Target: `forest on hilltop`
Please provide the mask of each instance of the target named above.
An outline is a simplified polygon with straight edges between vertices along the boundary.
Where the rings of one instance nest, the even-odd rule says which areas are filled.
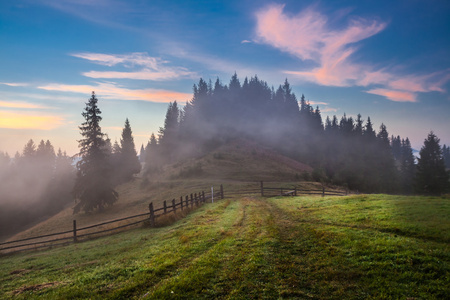
[[[139,159],[144,166],[143,175],[151,180],[152,174],[160,173],[164,166],[204,155],[234,139],[247,139],[314,168],[311,173],[297,174],[292,180],[310,180],[344,186],[352,190],[366,193],[441,194],[449,191],[450,148],[440,146],[438,137],[432,131],[426,138],[416,161],[409,139],[389,134],[384,123],[376,131],[370,118],[364,119],[359,113],[356,118],[345,116],[322,119],[319,107],[312,107],[303,94],[298,101],[287,79],[276,89],[257,77],[245,78],[242,84],[235,73],[227,86],[218,77],[214,84],[201,79],[193,87],[193,98],[181,109],[176,101],[169,103],[164,123],[157,134],[153,134],[145,148],[141,146]],[[86,119],[79,127],[82,138],[79,142],[80,152],[76,162],[60,150],[56,153],[50,141],[41,141],[37,147],[31,139],[12,159],[7,153],[0,152],[0,238],[57,212],[75,200],[74,213],[101,210],[117,201],[120,195],[114,190],[115,186],[133,179],[141,170],[129,120],[126,119],[120,142],[113,143],[101,129],[101,111],[97,104],[98,100],[94,91],[81,115]]]
[[[193,99],[181,110],[176,101],[169,104],[164,124],[157,133],[157,137],[153,134],[147,146],[141,149],[141,156],[145,158],[146,173],[158,172],[163,164],[194,156],[201,155],[235,138],[247,138],[269,147],[289,157],[312,166],[314,170],[308,179],[345,186],[352,190],[369,193],[414,193],[416,164],[409,139],[394,135],[390,136],[384,123],[376,132],[369,116],[365,121],[360,114],[355,118],[345,116],[322,119],[319,107],[312,107],[303,94],[298,102],[287,79],[276,89],[257,77],[245,78],[242,85],[235,72],[228,85],[224,85],[219,78],[213,83],[201,79],[193,88]],[[450,163],[449,150],[444,144],[439,155],[443,164],[443,157],[447,156],[447,163]]]

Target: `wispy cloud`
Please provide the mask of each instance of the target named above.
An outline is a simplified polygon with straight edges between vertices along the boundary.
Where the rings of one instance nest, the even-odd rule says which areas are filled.
[[[41,113],[25,112],[20,112],[0,111],[0,128],[15,129],[30,129],[49,130],[54,129],[62,125],[64,120],[63,117],[54,115],[42,115]]]
[[[191,99],[191,94],[173,91],[156,89],[129,89],[121,87],[114,83],[104,83],[100,82],[95,85],[78,85],[56,84],[58,83],[37,87],[44,90],[53,91],[72,92],[76,93],[89,94],[94,90],[99,97],[118,100],[135,100],[165,103],[171,102],[175,100],[183,102]]]
[[[309,101],[310,105],[329,105],[329,103],[317,101]]]
[[[50,108],[42,105],[24,102],[20,102],[4,101],[0,101],[0,107],[9,108],[28,109],[47,109]]]
[[[414,93],[410,92],[394,90],[378,88],[376,89],[372,89],[367,91],[367,93],[369,93],[383,96],[394,101],[399,102],[416,102],[416,97]]]
[[[115,71],[91,71],[83,73],[84,76],[92,78],[117,79],[127,79],[150,80],[155,81],[172,79],[197,77],[197,74],[182,67],[175,67],[167,65],[169,62],[156,57],[152,57],[145,53],[136,52],[138,53],[124,54],[114,54],[92,53],[82,53],[72,54],[72,56],[88,60],[94,63],[110,67],[118,65],[131,69],[138,69],[129,72]]]
[[[0,82],[0,85],[5,85],[13,87],[21,87],[28,86],[28,84],[26,83],[18,83],[4,82]]]
[[[333,29],[327,16],[310,7],[295,15],[284,14],[284,5],[270,5],[257,12],[256,40],[260,43],[265,43],[291,54],[303,61],[307,60],[312,62],[316,65],[308,70],[288,70],[284,73],[294,75],[301,79],[322,85],[346,87],[350,86],[373,87],[366,92],[381,95],[393,101],[412,102],[417,101],[417,92],[443,91],[442,86],[450,79],[448,69],[438,80],[436,74],[426,75],[415,75],[401,76],[387,69],[378,69],[368,64],[355,63],[351,57],[358,49],[356,44],[386,29],[387,23],[375,20],[368,20],[361,18],[355,18],[349,21],[346,27],[339,29]]]

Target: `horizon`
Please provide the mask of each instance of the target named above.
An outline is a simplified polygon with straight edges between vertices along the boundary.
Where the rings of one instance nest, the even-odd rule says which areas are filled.
[[[214,81],[217,77],[226,85],[235,71],[242,84],[245,77],[257,76],[276,88],[287,78],[298,101],[303,93],[313,106],[319,106],[324,121],[327,116],[356,116],[359,112],[364,120],[370,117],[377,133],[382,122],[386,125],[389,135],[408,137],[414,149],[419,151],[429,132],[433,131],[443,144],[450,145],[450,93],[450,42],[448,38],[450,5],[447,1],[435,1],[431,4],[406,1],[393,2],[325,1],[230,1],[226,3],[199,3],[195,1],[174,4],[161,1],[146,3],[134,1],[74,1],[21,0],[0,3],[2,42],[0,80],[0,151],[7,152],[12,158],[32,138],[37,145],[42,140],[50,140],[53,146],[73,155],[78,152],[79,126],[83,121],[81,114],[92,91],[96,92],[103,119],[101,126],[112,142],[119,141],[126,117],[130,122],[137,152],[163,124],[168,103],[175,101],[182,106],[192,98],[192,87],[201,78]]]

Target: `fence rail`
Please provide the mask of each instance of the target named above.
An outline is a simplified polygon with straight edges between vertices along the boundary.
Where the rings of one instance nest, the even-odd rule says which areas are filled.
[[[259,192],[262,197],[286,196],[296,196],[300,194],[307,195],[322,195],[322,197],[327,196],[343,196],[348,195],[348,191],[342,192],[344,191],[332,190],[328,189],[324,184],[321,189],[303,189],[296,185],[288,187],[270,187],[264,186],[264,182],[261,180]]]
[[[202,191],[198,193],[192,193],[169,201],[165,200],[162,207],[154,209],[153,202],[149,203],[149,212],[138,214],[83,227],[78,228],[76,220],[73,220],[73,229],[39,236],[4,242],[0,242],[0,253],[13,252],[32,250],[77,242],[83,239],[97,235],[98,236],[110,232],[119,230],[146,222],[153,227],[157,225],[156,221],[160,217],[172,213],[176,214],[177,210],[191,209],[195,206],[197,207],[210,200],[219,199],[224,199],[224,194],[223,185],[220,185],[220,190],[206,194]],[[325,196],[326,195],[340,196],[347,195],[347,192],[332,190],[326,190],[325,186],[320,189],[302,189],[298,186],[284,187],[266,187],[261,180],[260,187],[247,187],[241,190],[236,190],[227,194],[228,196],[247,195],[260,195],[263,197],[286,196],[295,196],[300,194],[319,195]],[[141,218],[135,221],[109,228],[99,229],[103,226],[131,220]]]
[[[76,220],[73,220],[73,229],[54,233],[0,243],[0,253],[5,253],[5,250],[10,250],[7,252],[16,252],[37,249],[78,242],[82,239],[118,230],[137,225],[141,223],[148,222],[150,226],[157,226],[156,219],[170,213],[176,213],[178,210],[191,209],[195,206],[197,207],[211,199],[224,199],[224,194],[223,187],[221,184],[220,190],[213,193],[207,194],[203,191],[182,196],[176,202],[175,198],[170,201],[165,200],[162,207],[154,209],[152,201],[149,205],[149,212],[133,215],[79,228],[78,229]],[[138,218],[142,218],[125,224],[119,224],[111,228],[99,228],[103,226],[126,221]]]

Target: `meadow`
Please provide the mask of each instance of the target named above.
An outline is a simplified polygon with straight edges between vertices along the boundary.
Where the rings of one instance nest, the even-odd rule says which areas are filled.
[[[255,196],[229,198],[205,205],[172,224],[155,228],[144,227],[89,241],[46,250],[0,256],[0,299],[7,299],[184,299],[258,299],[262,298],[333,299],[445,299],[450,292],[450,198],[382,195],[353,195],[344,197],[329,197],[311,196],[263,198]]]

